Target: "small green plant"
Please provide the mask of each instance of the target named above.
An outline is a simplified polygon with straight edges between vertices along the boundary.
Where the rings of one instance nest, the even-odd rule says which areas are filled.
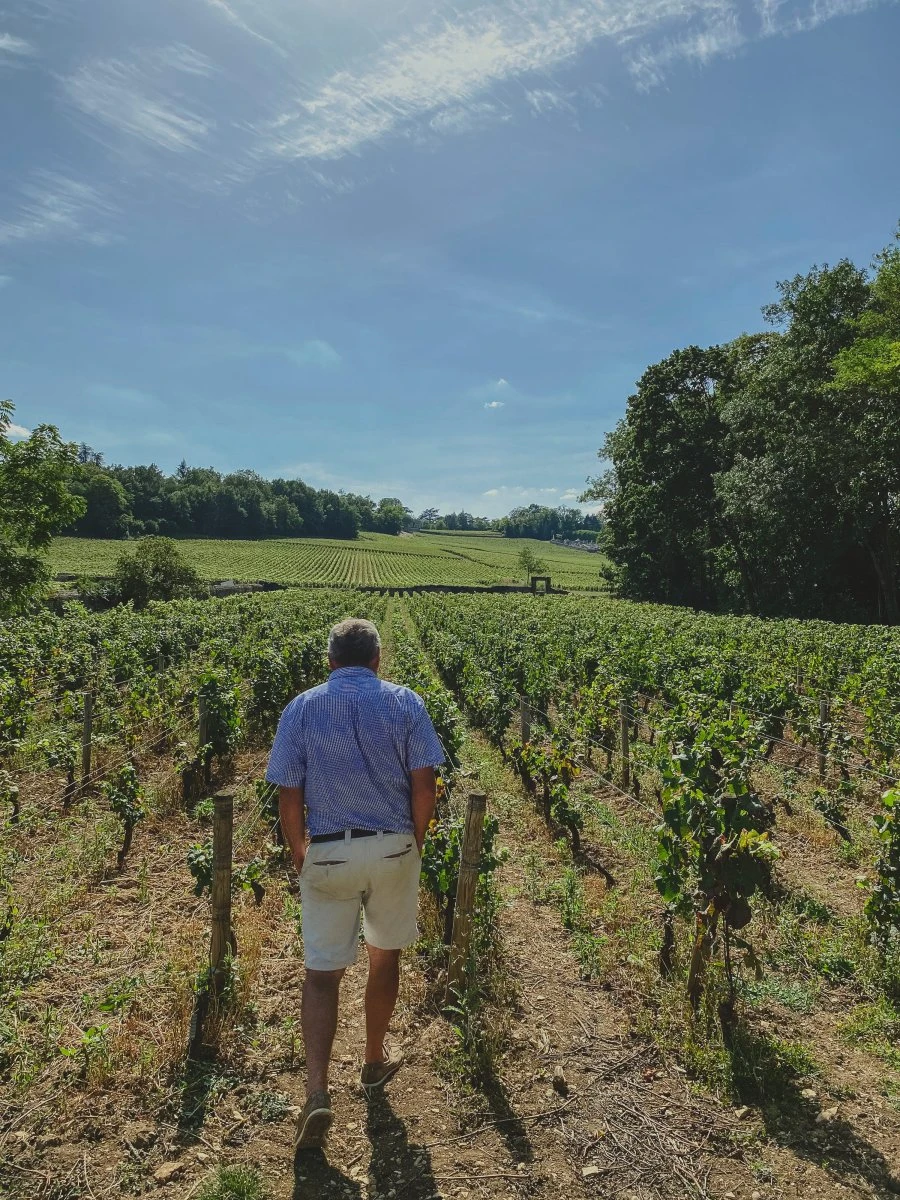
[[[0,804],[9,804],[11,808],[10,823],[18,823],[20,818],[19,787],[14,781],[12,776],[7,770],[0,770]]]
[[[63,733],[57,733],[42,740],[40,746],[49,768],[65,773],[66,783],[63,799],[64,808],[68,808],[77,790],[75,773],[79,750],[78,745]]]
[[[874,820],[875,832],[880,844],[880,852],[876,867],[876,878],[865,906],[865,913],[868,923],[870,940],[884,958],[900,955],[900,789],[891,789],[882,796],[882,810]]]
[[[431,823],[424,844],[422,862],[422,882],[435,898],[443,915],[445,932],[444,943],[450,945],[461,852],[462,825],[460,820],[449,816]],[[506,858],[506,851],[496,845],[500,825],[496,817],[485,817],[479,875],[479,883],[491,876]]]
[[[218,1169],[215,1174],[204,1182],[196,1194],[196,1200],[268,1200],[271,1194],[258,1172],[251,1168],[222,1166]]]
[[[83,1031],[79,1040],[72,1046],[61,1047],[61,1053],[64,1057],[81,1059],[81,1077],[86,1080],[92,1075],[105,1074],[109,1064],[109,1046],[108,1041],[109,1025],[100,1023]]]
[[[751,946],[742,937],[734,937],[731,931],[743,929],[753,917],[749,899],[769,881],[772,860],[779,854],[768,838],[773,812],[754,791],[750,782],[751,757],[746,719],[736,715],[730,719],[694,718],[679,722],[674,751],[661,756],[663,822],[658,828],[656,885],[665,902],[676,911],[693,916],[696,929],[686,992],[696,1012],[699,1006],[720,920],[724,926],[725,968],[733,1007],[734,982],[730,952],[731,941],[745,951],[752,965],[757,962]]]
[[[208,838],[205,842],[192,844],[187,851],[187,864],[194,881],[194,893],[198,898],[211,891],[212,884],[213,854],[212,841]],[[268,863],[263,856],[256,856],[245,864],[232,867],[232,891],[251,890],[258,904],[262,901],[264,890],[261,881],[268,869]]]
[[[227,681],[221,673],[210,670],[201,675],[198,691],[198,699],[205,708],[206,718],[206,744],[200,753],[204,767],[208,769],[211,758],[215,757],[221,760],[230,756],[236,749],[241,739],[240,694],[238,687]]]
[[[113,812],[121,821],[123,828],[123,841],[117,857],[118,870],[122,870],[128,853],[131,847],[135,825],[146,816],[143,788],[140,786],[136,769],[131,762],[122,765],[112,777],[101,784],[101,791]]]

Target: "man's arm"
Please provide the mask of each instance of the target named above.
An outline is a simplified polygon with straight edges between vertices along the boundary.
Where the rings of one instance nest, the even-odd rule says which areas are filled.
[[[421,853],[429,823],[433,817],[436,805],[436,779],[434,767],[424,767],[410,771],[411,793],[411,809],[416,842]]]
[[[279,814],[282,831],[291,853],[294,865],[298,872],[302,869],[306,851],[306,840],[304,790],[302,787],[281,787],[279,789]]]

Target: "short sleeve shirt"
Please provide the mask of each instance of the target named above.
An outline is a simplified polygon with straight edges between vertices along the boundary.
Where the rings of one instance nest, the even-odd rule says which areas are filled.
[[[413,833],[409,772],[426,767],[439,767],[446,758],[422,699],[407,687],[384,681],[366,667],[344,667],[335,669],[325,683],[302,693],[289,703],[281,716],[265,776],[270,783],[286,787],[303,787],[311,837],[353,828]]]

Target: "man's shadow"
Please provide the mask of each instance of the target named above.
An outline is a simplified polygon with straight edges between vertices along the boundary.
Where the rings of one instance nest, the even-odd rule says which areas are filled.
[[[366,1127],[372,1150],[369,1177],[375,1191],[382,1196],[392,1191],[398,1200],[426,1200],[440,1190],[433,1174],[431,1156],[424,1146],[410,1143],[405,1123],[396,1115],[385,1092],[381,1090],[373,1095],[368,1104]]]
[[[360,1183],[329,1163],[324,1151],[319,1149],[299,1151],[295,1154],[294,1165],[294,1188],[291,1200],[328,1200],[339,1197],[343,1200],[361,1199],[362,1193]]]

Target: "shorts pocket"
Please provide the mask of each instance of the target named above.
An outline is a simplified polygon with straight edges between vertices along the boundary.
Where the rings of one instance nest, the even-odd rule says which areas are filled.
[[[393,861],[407,859],[417,848],[413,839],[405,847],[382,856],[385,861]]]

